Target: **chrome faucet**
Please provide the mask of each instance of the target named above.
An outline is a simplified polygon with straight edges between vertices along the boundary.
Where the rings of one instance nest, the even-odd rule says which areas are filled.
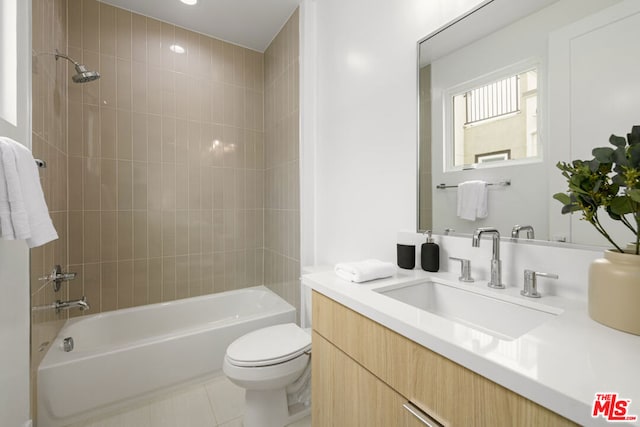
[[[66,301],[62,301],[58,300],[51,304],[40,306],[33,307],[31,311],[40,311],[44,310],[53,309],[58,313],[62,310],[68,310],[72,308],[79,308],[82,312],[91,308],[85,297],[84,295],[81,299]]]
[[[472,247],[480,247],[480,239],[483,234],[491,234],[493,239],[492,257],[491,264],[491,278],[488,284],[489,287],[499,289],[504,289],[506,285],[502,284],[501,275],[500,246],[500,234],[497,229],[490,227],[486,227],[482,228],[478,228],[474,233],[472,239]]]
[[[519,238],[519,235],[520,231],[525,231],[527,232],[526,237],[527,235],[527,239],[534,239],[535,235],[533,226],[529,225],[516,225],[512,228],[511,237],[515,239]]]

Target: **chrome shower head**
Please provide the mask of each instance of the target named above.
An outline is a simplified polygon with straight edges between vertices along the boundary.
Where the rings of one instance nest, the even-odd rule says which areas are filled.
[[[100,74],[96,71],[88,71],[84,65],[76,65],[75,67],[77,74],[72,77],[73,82],[78,83],[84,83],[96,80],[100,78]]]
[[[60,58],[64,58],[73,63],[75,67],[76,73],[78,73],[71,77],[74,83],[83,83],[90,82],[96,80],[100,78],[99,72],[95,71],[89,71],[84,65],[80,64],[69,57],[65,55],[60,53],[56,49],[55,55],[56,61]]]

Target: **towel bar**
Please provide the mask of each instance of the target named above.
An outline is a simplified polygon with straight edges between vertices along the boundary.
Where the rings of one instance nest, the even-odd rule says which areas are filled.
[[[504,180],[492,183],[488,183],[487,185],[492,186],[510,186],[511,184],[511,179],[506,179],[508,180]],[[436,185],[437,189],[456,188],[459,186],[457,185],[447,185],[443,183]]]

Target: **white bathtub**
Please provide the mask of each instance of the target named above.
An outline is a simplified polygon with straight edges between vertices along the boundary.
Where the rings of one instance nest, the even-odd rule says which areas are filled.
[[[71,319],[66,322],[39,366],[37,382],[38,398],[38,427],[60,426],[121,407],[132,401],[156,394],[162,389],[208,377],[220,371],[227,346],[238,337],[258,328],[295,321],[295,308],[263,286],[114,311]],[[76,347],[70,353],[62,350],[62,340],[72,336]]]

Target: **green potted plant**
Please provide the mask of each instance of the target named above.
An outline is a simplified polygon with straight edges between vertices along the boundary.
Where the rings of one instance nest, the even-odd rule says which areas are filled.
[[[640,299],[640,126],[634,126],[626,138],[613,135],[608,139],[613,147],[599,147],[592,150],[594,158],[590,160],[575,160],[570,163],[560,161],[557,165],[568,182],[568,193],[558,193],[552,196],[563,204],[562,213],[582,212],[582,219],[592,224],[596,230],[608,240],[615,249],[605,251],[604,259],[598,259],[591,264],[589,272],[589,314],[593,319],[611,327],[640,335],[640,311],[636,308]],[[629,230],[633,238],[632,242],[626,247],[615,242],[602,224],[600,216],[603,212]]]

